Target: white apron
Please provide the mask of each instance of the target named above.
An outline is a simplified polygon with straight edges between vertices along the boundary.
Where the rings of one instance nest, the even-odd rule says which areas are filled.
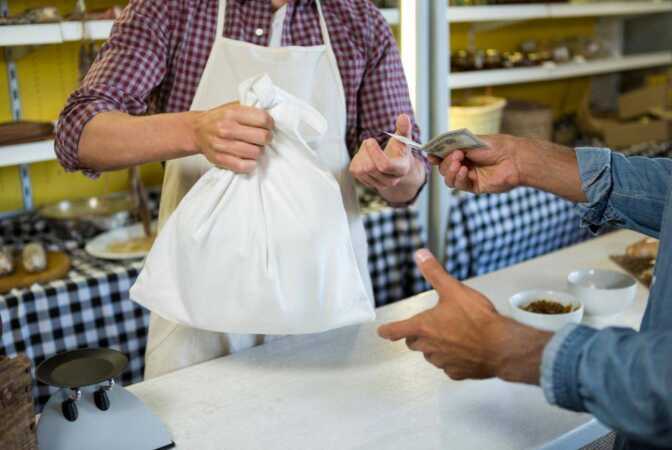
[[[220,0],[216,36],[205,68],[191,106],[191,110],[207,110],[237,100],[239,83],[264,72],[269,75],[275,85],[310,104],[324,116],[328,124],[328,131],[316,147],[321,165],[334,175],[339,184],[350,227],[352,242],[360,273],[372,303],[373,298],[367,263],[367,241],[353,181],[349,172],[350,156],[345,142],[346,128],[346,107],[344,89],[319,0],[316,1],[324,45],[309,47],[293,47],[270,48],[222,37],[225,17],[226,0]],[[150,321],[146,360],[145,378],[150,378],[262,343],[265,336],[227,334],[195,329],[174,323],[152,313]],[[197,155],[167,162],[162,194],[159,221],[160,228],[185,195],[202,175],[212,166],[203,155]]]

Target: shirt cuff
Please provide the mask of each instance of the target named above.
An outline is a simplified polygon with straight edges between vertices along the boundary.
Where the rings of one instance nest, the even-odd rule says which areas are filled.
[[[597,233],[603,226],[620,222],[618,213],[610,204],[609,200],[613,189],[612,170],[612,155],[611,150],[603,148],[578,148],[576,152],[583,192],[587,198],[588,202],[576,204],[582,225],[590,229],[593,233]]]
[[[582,358],[584,345],[594,336],[597,330],[584,326],[572,324],[566,326],[556,333],[546,346],[543,353],[540,384],[548,403],[567,409],[581,412],[586,411],[580,394],[580,385],[578,375],[578,369]]]
[[[84,128],[89,121],[99,113],[116,110],[114,106],[102,101],[95,101],[90,103],[75,105],[68,109],[64,110],[56,126],[55,147],[55,152],[60,163],[64,167],[66,171],[81,171],[87,176],[91,178],[96,178],[101,174],[82,165],[79,158],[79,142]]]

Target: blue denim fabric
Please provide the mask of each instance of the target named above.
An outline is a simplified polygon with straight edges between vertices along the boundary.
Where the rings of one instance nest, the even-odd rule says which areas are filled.
[[[672,159],[626,157],[607,149],[577,149],[577,155],[584,191],[588,199],[586,203],[578,205],[584,224],[595,231],[606,225],[632,229],[662,240],[647,308],[639,332],[631,329],[613,328],[598,330],[578,325],[569,326],[555,335],[546,348],[543,356],[541,385],[549,402],[571,410],[589,412],[606,425],[619,432],[616,449],[645,450],[657,448],[672,448]]]

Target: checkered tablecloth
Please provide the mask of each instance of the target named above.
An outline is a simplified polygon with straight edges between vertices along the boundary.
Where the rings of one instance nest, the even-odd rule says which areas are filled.
[[[122,384],[131,384],[142,380],[149,312],[129,299],[128,291],[141,269],[141,261],[114,262],[96,259],[85,253],[77,240],[62,240],[48,223],[33,216],[0,222],[0,245],[11,244],[19,246],[28,241],[34,240],[45,242],[50,249],[65,249],[72,257],[72,268],[66,279],[11,292],[0,297],[0,355],[14,356],[18,353],[26,353],[35,365],[58,352],[84,347],[108,347],[123,351],[129,358],[129,365],[121,377]],[[413,262],[413,252],[423,245],[417,211],[410,209],[386,209],[365,215],[365,223],[370,249],[369,264],[378,306],[402,299],[425,290],[426,286]],[[54,389],[37,383],[34,389],[36,409],[40,410]]]
[[[590,232],[580,226],[580,219],[572,203],[551,194],[529,188],[519,188],[503,194],[475,195],[463,192],[455,192],[450,198],[449,214],[446,238],[445,266],[449,273],[461,280],[489,273],[585,240],[591,236]]]

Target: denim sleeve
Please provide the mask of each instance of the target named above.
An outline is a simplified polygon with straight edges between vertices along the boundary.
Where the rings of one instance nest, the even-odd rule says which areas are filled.
[[[598,231],[602,226],[609,225],[631,229],[653,237],[659,236],[663,212],[672,179],[672,159],[663,158],[629,157],[613,152],[607,149],[583,148],[576,150],[582,184],[582,188],[589,201],[578,205],[582,222],[594,232]]]
[[[547,400],[551,403],[570,410],[591,413],[601,422],[634,440],[666,447],[672,445],[672,358],[669,350],[672,346],[672,331],[650,331],[638,333],[632,329],[616,328],[597,330],[582,325],[570,325],[558,332],[544,350],[541,372],[541,384]]]

